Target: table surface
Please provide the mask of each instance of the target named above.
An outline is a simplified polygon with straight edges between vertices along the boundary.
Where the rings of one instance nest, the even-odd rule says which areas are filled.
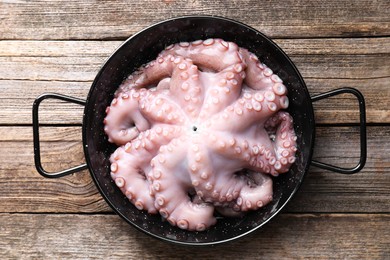
[[[193,257],[212,259],[222,256],[226,258],[257,258],[272,259],[297,258],[390,259],[390,109],[390,2],[386,0],[287,1],[205,1],[143,0],[125,1],[34,1],[10,0],[0,2],[0,235],[0,259],[15,258],[118,258],[163,259],[170,258],[189,259]],[[32,122],[31,110],[34,99],[43,92],[54,92],[85,99],[93,79],[106,58],[128,37],[153,23],[172,17],[194,14],[207,14],[224,16],[241,21],[261,31],[273,39],[293,60],[304,77],[311,96],[341,87],[354,87],[362,92],[366,100],[368,157],[365,169],[354,175],[337,174],[311,166],[300,190],[283,211],[259,231],[236,241],[213,247],[192,248],[168,244],[145,235],[126,223],[112,211],[102,198],[87,170],[58,179],[45,179],[36,172],[33,159]],[[359,157],[359,122],[358,103],[352,95],[343,95],[315,103],[316,133],[315,159],[347,167],[356,165]],[[49,170],[54,171],[77,165],[84,161],[81,139],[82,108],[76,105],[45,101],[40,113],[43,165]]]

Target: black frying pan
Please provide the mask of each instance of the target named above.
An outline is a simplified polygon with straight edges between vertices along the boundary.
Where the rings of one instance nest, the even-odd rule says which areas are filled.
[[[264,35],[256,30],[241,23],[221,17],[201,16],[191,16],[172,19],[158,23],[132,36],[119,47],[103,66],[97,75],[92,85],[86,101],[57,94],[45,94],[37,98],[33,106],[33,119],[35,162],[38,172],[45,177],[56,178],[88,168],[95,183],[101,194],[114,211],[129,223],[148,234],[163,240],[180,244],[195,245],[206,245],[226,242],[243,236],[259,228],[270,220],[283,208],[296,192],[301,184],[310,164],[337,172],[349,174],[357,172],[363,168],[366,158],[366,144],[365,111],[364,99],[360,92],[355,89],[347,88],[337,89],[311,98],[306,86],[299,72],[287,55],[272,41]],[[232,41],[254,53],[280,77],[288,89],[290,104],[288,110],[294,120],[294,126],[297,136],[297,159],[289,172],[274,179],[274,193],[272,202],[260,210],[252,212],[241,218],[219,218],[217,224],[206,231],[200,232],[189,232],[172,226],[158,215],[151,215],[134,207],[114,184],[110,176],[110,163],[108,159],[115,147],[109,143],[103,129],[103,120],[105,116],[105,109],[110,103],[116,90],[125,77],[142,65],[154,59],[160,51],[170,44],[184,41],[188,42],[208,38],[221,38],[227,41]],[[315,126],[312,102],[342,93],[350,93],[356,96],[359,102],[360,114],[360,130],[361,154],[359,163],[353,168],[342,168],[312,160],[313,149],[315,136]],[[83,121],[83,141],[86,164],[77,167],[54,173],[48,173],[42,167],[40,157],[38,109],[40,102],[49,98],[53,98],[75,103],[85,106]]]

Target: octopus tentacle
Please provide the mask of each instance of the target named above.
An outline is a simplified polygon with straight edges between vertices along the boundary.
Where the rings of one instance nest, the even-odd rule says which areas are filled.
[[[104,120],[105,127],[103,128],[108,136],[108,141],[121,145],[125,144],[135,138],[141,132],[146,130],[150,128],[150,125],[148,121],[142,114],[139,107],[139,101],[142,94],[133,90],[128,93],[123,93],[119,94],[117,98],[114,98],[110,106],[106,110],[107,115]]]
[[[173,100],[181,107],[186,107],[187,113],[190,117],[195,117],[198,115],[200,108],[199,104],[203,104],[203,97],[204,91],[201,83],[199,80],[199,71],[197,66],[193,64],[193,62],[180,56],[174,56],[170,54],[165,55],[161,55],[155,60],[151,62],[135,75],[130,77],[122,84],[121,89],[117,91],[117,96],[121,93],[136,88],[144,88],[151,85],[155,85],[157,81],[161,80],[155,89],[160,90],[166,90],[165,92],[169,99]]]
[[[246,88],[241,94],[237,101],[212,117],[212,123],[211,127],[216,130],[220,130],[236,132],[240,132],[246,129],[253,124],[262,123],[269,117],[281,109],[284,109],[288,107],[288,99],[285,95],[279,96],[274,90],[260,91],[254,91]],[[236,122],[241,122],[241,124],[237,124]]]
[[[132,203],[140,210],[146,210],[150,213],[156,213],[157,211],[154,205],[154,199],[150,193],[149,188],[150,184],[144,171],[147,161],[140,161],[136,154],[127,152],[125,147],[119,147],[111,157],[110,159],[111,163],[111,176],[115,182],[115,183]],[[148,153],[144,151],[145,157],[143,158],[147,158]]]
[[[251,174],[253,180],[256,185],[252,187],[248,185],[243,186],[243,187],[240,191],[239,197],[237,198],[236,203],[240,208],[241,211],[254,210],[260,208],[269,203],[272,199],[272,192],[273,194],[272,185],[272,179],[267,175],[260,173],[256,172]]]
[[[210,203],[219,208],[229,208],[232,210],[219,210],[220,214],[234,215],[238,215],[234,212],[241,211],[246,211],[250,209],[256,209],[268,203],[272,194],[272,182],[270,178],[260,173],[255,173],[260,176],[253,174],[240,174],[240,170],[237,169],[238,165],[235,162],[229,163],[219,157],[210,157],[206,146],[195,143],[189,150],[188,157],[188,161],[191,173],[190,175],[192,183],[195,189],[197,196],[204,201]],[[214,172],[217,167],[218,175]],[[241,204],[244,199],[245,205]]]
[[[279,173],[283,173],[288,171],[291,166],[295,161],[295,153],[297,150],[296,145],[297,137],[294,131],[292,117],[286,112],[279,112],[266,121],[265,128],[270,132],[275,134],[275,139],[273,143],[276,156],[276,161],[274,167]]]
[[[181,110],[179,105],[171,99],[168,90],[148,90],[146,95],[141,99],[139,103],[142,114],[146,117],[151,124],[161,123],[165,124],[176,125],[182,125],[188,120],[188,116]]]
[[[201,83],[208,82],[212,84],[201,84],[208,87],[203,90],[206,94],[206,99],[201,109],[205,113],[200,114],[199,120],[206,118],[207,114],[212,114],[221,110],[235,100],[241,91],[240,85],[245,77],[245,71],[246,65],[240,53],[237,44],[226,42],[220,39],[208,39],[204,41],[198,41],[190,43],[179,43],[168,47],[163,53],[163,55],[178,55],[188,59],[191,59],[193,63],[197,65],[201,71],[199,74]],[[218,72],[215,78],[214,72]]]
[[[214,144],[211,149],[217,154],[222,157],[233,161],[237,165],[242,168],[249,168],[258,171],[271,173],[269,167],[272,165],[267,162],[272,157],[274,158],[271,140],[265,130],[260,128],[258,129],[258,133],[251,136],[243,137],[226,134],[220,135],[216,138],[212,135],[208,136],[206,140],[212,144]],[[256,164],[252,163],[256,160]]]
[[[164,56],[160,56],[155,60],[152,61],[129,76],[121,85],[115,93],[115,97],[121,93],[126,92],[132,89],[147,88],[151,88],[156,87],[160,80],[170,78],[172,74],[174,68],[176,64],[173,62],[175,58],[171,55]],[[161,84],[166,86],[161,88],[166,88],[168,84],[166,80]]]
[[[226,68],[215,75],[208,73],[202,73],[202,81],[206,81],[210,82],[209,86],[206,91],[205,100],[202,107],[202,112],[199,118],[201,120],[207,119],[208,115],[217,113],[221,111],[226,107],[233,103],[240,96],[241,90],[241,86],[244,78],[243,74],[242,74],[246,67],[243,62],[239,62]]]
[[[206,203],[196,203],[192,201],[189,195],[191,188],[190,180],[188,175],[184,176],[180,174],[189,170],[184,163],[186,154],[185,152],[187,147],[185,143],[174,139],[170,146],[176,151],[180,151],[181,156],[172,156],[169,147],[165,147],[161,149],[159,155],[153,159],[153,188],[155,196],[155,206],[159,211],[159,213],[173,225],[175,225],[182,229],[191,230],[202,231],[214,224],[217,220],[213,217],[214,207]],[[165,160],[169,157],[169,161]]]
[[[143,132],[130,142],[125,145],[118,148],[116,150],[110,157],[111,165],[111,176],[116,184],[127,197],[137,208],[146,210],[150,213],[156,213],[157,211],[154,205],[154,199],[153,190],[151,190],[152,179],[153,177],[150,162],[158,152],[161,146],[170,142],[171,138],[179,135],[181,131],[181,127],[163,126],[159,126],[154,129]]]
[[[211,158],[206,146],[200,142],[193,143],[188,152],[187,156],[190,173],[191,183],[195,190],[198,197],[207,202],[211,202],[215,205],[219,206],[226,201],[226,196],[231,187],[234,187],[237,183],[233,176],[232,168],[237,166],[225,162],[217,157]],[[231,197],[230,202],[233,198],[233,192],[236,196],[241,187],[237,186],[234,191],[231,191]],[[216,169],[218,169],[218,174],[216,173]]]
[[[264,173],[268,173],[276,176],[282,173],[287,172],[293,162],[295,162],[296,142],[296,137],[292,126],[291,119],[286,112],[280,112],[266,122],[267,128],[272,134],[272,138],[263,127],[257,129],[257,132],[252,136],[242,137],[225,134],[219,135],[217,140],[212,134],[206,138],[215,145],[212,146],[213,151],[226,158],[245,168]]]
[[[239,48],[235,43],[230,42],[226,42],[220,39],[207,39],[205,40],[200,40],[189,43],[187,42],[183,42],[171,45],[166,48],[162,53],[164,55],[170,54],[175,56],[178,55],[187,58],[191,59],[202,71],[208,71],[217,72],[221,71],[230,66],[242,62],[242,55],[238,52]]]
[[[208,156],[206,147],[194,144],[192,148],[192,152],[189,152],[188,160],[191,172],[191,180],[198,197],[206,202],[212,203],[217,207],[224,207],[226,210],[218,210],[223,215],[237,216],[236,212],[240,211],[255,210],[265,205],[272,200],[272,181],[270,177],[262,173],[254,172],[243,174],[236,170],[237,164],[232,163],[230,164],[219,158],[212,159]],[[218,167],[219,173],[215,174],[212,169],[216,167],[210,167],[212,161],[214,166]],[[228,210],[225,208],[231,208]]]
[[[173,71],[170,86],[170,98],[176,101],[178,105],[182,107],[190,118],[196,118],[200,111],[201,105],[204,99],[204,92],[203,85],[200,80],[200,72],[197,66],[193,64],[193,62],[180,56],[176,56],[173,63],[178,64]]]
[[[268,66],[260,62],[257,56],[245,49],[240,48],[240,52],[247,65],[245,84],[250,88],[256,90],[270,90],[276,85],[282,85],[283,81],[275,74],[273,72]]]

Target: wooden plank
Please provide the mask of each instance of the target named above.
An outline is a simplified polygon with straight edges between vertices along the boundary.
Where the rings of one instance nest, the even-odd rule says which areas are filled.
[[[47,179],[39,175],[35,168],[33,151],[32,136],[32,127],[1,127],[0,133],[1,137],[0,173],[1,179],[0,181],[1,212],[13,212],[17,211],[26,212],[105,212],[110,210],[98,191],[88,171],[84,171],[77,173],[58,179]],[[82,149],[81,136],[81,128],[77,127],[60,127],[58,128],[42,127],[40,132],[41,142],[41,159],[43,167],[50,172],[66,169],[81,164],[85,162]]]
[[[347,55],[354,54],[358,55],[375,54],[388,54],[390,45],[388,37],[377,37],[373,38],[331,38],[309,39],[273,39],[287,54],[292,55]]]
[[[0,8],[0,19],[2,23],[0,34],[2,39],[102,39],[125,38],[156,22],[169,18],[187,15],[199,15],[203,14],[223,16],[241,21],[273,37],[328,37],[371,36],[390,35],[390,24],[388,18],[389,2],[385,0],[374,1],[362,0],[352,2],[347,0],[339,1],[296,1],[292,0],[284,1],[252,1],[248,0],[240,1],[212,1],[202,0],[194,2],[180,1],[130,1],[88,2],[77,0],[64,2],[52,1],[2,1]]]
[[[309,79],[305,80],[311,96],[327,92],[335,89],[347,87],[359,89],[358,90],[363,94],[366,105],[366,117],[367,123],[390,123],[390,111],[388,108],[389,105],[390,91],[389,85],[390,81],[390,77],[386,78],[368,79],[357,80],[355,79]],[[350,94],[344,94],[338,96],[318,101],[313,104],[315,115],[316,123],[323,124],[358,123],[360,114],[357,98]]]
[[[56,41],[0,41],[0,65],[4,68],[1,72],[0,79],[78,81],[92,81],[103,63],[120,43],[119,41],[109,42],[85,41],[60,42]],[[297,65],[304,78],[337,78],[356,79],[379,78],[389,77],[390,65],[390,38],[373,39],[335,39],[329,40],[317,39],[281,40],[277,41]]]
[[[45,179],[36,172],[33,161],[32,131],[30,127],[0,127],[0,196],[1,212],[106,212],[111,211],[101,197],[87,171],[58,179]],[[355,175],[347,176],[326,171],[313,167],[309,171],[301,188],[287,208],[286,212],[387,212],[390,207],[389,193],[390,179],[390,164],[388,158],[390,151],[387,140],[390,135],[390,128],[385,126],[368,127],[368,158],[366,166],[363,171]],[[67,168],[84,162],[81,140],[81,129],[77,127],[62,127],[58,128],[45,127],[41,128],[42,151],[42,160],[45,167],[52,171]],[[358,135],[355,127],[322,127],[317,129],[317,137],[314,158],[326,162],[343,166],[353,166],[356,162],[359,154]]]
[[[330,214],[310,215],[281,214],[257,232],[233,242],[213,247],[192,247],[178,246],[152,238],[136,230],[117,216],[113,215],[77,215],[67,214],[63,215],[29,214],[0,214],[0,221],[2,225],[0,235],[1,259],[39,258],[81,259],[91,258],[128,259],[217,259],[221,257],[228,259],[364,259],[388,259],[390,255],[388,244],[390,240],[389,214]]]
[[[81,40],[75,41],[61,41],[47,40],[43,41],[31,40],[2,40],[0,43],[0,57],[77,57],[81,56],[86,57],[100,57],[105,58],[124,42],[121,40],[102,41],[94,40],[85,41]],[[390,40],[386,37],[377,37],[373,38],[331,38],[309,39],[274,39],[273,41],[289,55],[346,55],[389,54]]]
[[[0,72],[0,107],[3,112],[0,116],[0,124],[26,124],[31,123],[31,106],[34,99],[43,92],[56,92],[82,98],[86,97],[93,80],[104,60],[121,42],[117,41],[108,42],[88,41],[0,41],[0,64],[3,69]],[[340,87],[355,87],[362,91],[367,100],[367,116],[368,122],[379,123],[390,123],[390,113],[388,109],[388,99],[390,95],[390,58],[390,38],[381,38],[369,39],[359,38],[357,39],[329,39],[324,41],[320,39],[277,40],[279,44],[285,49],[299,68],[307,83],[310,93],[316,94]],[[354,98],[347,96],[341,99],[329,100],[316,104],[316,115],[318,123],[348,123],[357,122],[356,102]],[[42,105],[42,123],[81,123],[82,108],[62,103],[44,103]]]
[[[376,209],[380,212],[388,211],[390,207],[390,180],[389,175],[390,164],[388,157],[390,150],[386,140],[388,140],[390,135],[390,131],[389,127],[367,127],[367,160],[365,168],[360,172],[353,175],[345,175],[323,170],[315,167],[311,167],[306,177],[300,190],[287,207],[287,211],[292,212],[343,212],[348,208],[347,212],[355,212],[347,205],[351,203],[355,205],[353,207],[358,213],[365,208],[370,212],[377,212]],[[313,160],[317,160],[323,162],[342,167],[353,167],[359,162],[360,150],[359,131],[358,127],[317,127],[316,132],[316,143],[314,149]],[[370,185],[375,184],[373,183],[382,184],[374,188]]]
[[[34,100],[43,93],[52,92],[79,98],[85,100],[91,86],[91,82],[73,82],[51,81],[10,80],[0,80],[0,89],[1,93],[0,98],[1,102],[0,106],[4,112],[0,114],[0,124],[13,125],[24,124],[32,124],[32,108]],[[56,100],[46,100],[41,103],[39,111],[39,122],[45,124],[51,123],[54,124],[81,124],[82,120],[84,107],[79,105],[69,103]]]

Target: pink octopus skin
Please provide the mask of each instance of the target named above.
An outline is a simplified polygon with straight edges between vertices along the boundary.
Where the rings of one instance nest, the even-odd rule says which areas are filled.
[[[119,146],[110,158],[111,164],[111,176],[119,188],[138,209],[159,214],[171,224],[190,231],[203,231],[216,223],[215,210],[226,216],[237,216],[244,212],[261,208],[272,200],[272,177],[287,172],[295,160],[296,140],[291,116],[284,111],[288,106],[287,90],[282,81],[270,68],[260,62],[255,55],[231,42],[226,42],[220,39],[209,39],[190,42],[183,42],[169,46],[153,61],[128,77],[118,89],[111,104],[107,109],[107,115],[104,121],[106,133],[110,141]]]

